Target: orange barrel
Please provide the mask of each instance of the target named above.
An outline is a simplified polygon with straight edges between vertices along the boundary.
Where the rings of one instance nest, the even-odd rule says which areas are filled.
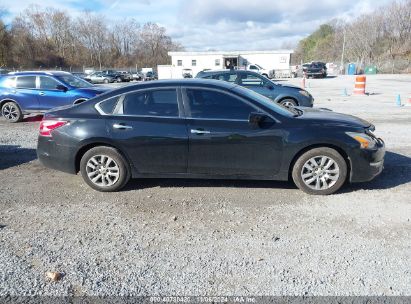
[[[362,75],[358,75],[360,76],[356,76],[355,86],[354,90],[354,94],[366,95],[365,94],[366,80],[366,76]]]

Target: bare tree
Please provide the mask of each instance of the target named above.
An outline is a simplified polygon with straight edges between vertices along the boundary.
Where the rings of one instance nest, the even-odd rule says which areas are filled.
[[[97,67],[101,69],[105,67],[148,66],[152,67],[169,62],[168,51],[182,49],[181,45],[175,44],[166,33],[166,29],[153,23],[148,23],[142,26],[135,19],[126,19],[112,22],[104,16],[87,12],[74,19],[66,12],[61,10],[50,8],[43,9],[36,5],[31,5],[14,18],[10,26],[6,26],[1,20],[2,15],[0,10],[0,66],[6,65],[20,69],[35,68],[77,68],[85,66]]]

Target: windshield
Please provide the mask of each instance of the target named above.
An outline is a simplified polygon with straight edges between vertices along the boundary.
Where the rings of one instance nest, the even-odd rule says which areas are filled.
[[[292,117],[300,114],[297,110],[292,108],[292,109],[284,107],[276,103],[270,99],[253,91],[240,86],[235,86],[231,89],[246,96],[256,101],[266,107],[280,114],[285,116]]]
[[[64,83],[72,87],[77,88],[85,88],[93,86],[92,84],[75,76],[71,75],[61,75],[56,77]]]

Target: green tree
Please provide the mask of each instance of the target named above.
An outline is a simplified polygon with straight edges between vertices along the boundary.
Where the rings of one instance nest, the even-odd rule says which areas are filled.
[[[317,30],[307,37],[301,40],[298,45],[295,58],[297,61],[301,61],[306,62],[316,60],[328,60],[331,55],[329,51],[331,46],[333,45],[334,39],[335,30],[331,25],[327,24],[322,24]]]

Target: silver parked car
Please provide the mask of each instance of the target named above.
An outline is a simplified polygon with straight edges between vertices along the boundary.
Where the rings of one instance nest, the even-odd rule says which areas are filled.
[[[116,80],[115,79],[114,77],[110,75],[104,74],[101,72],[95,72],[93,73],[88,75],[84,77],[84,79],[94,84],[104,83],[109,84],[107,83],[112,83]]]

